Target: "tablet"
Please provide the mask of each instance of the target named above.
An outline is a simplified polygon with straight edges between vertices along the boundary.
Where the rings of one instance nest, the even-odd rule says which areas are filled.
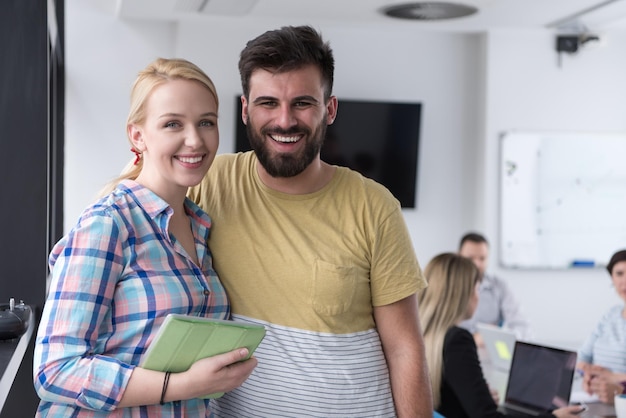
[[[224,320],[169,313],[146,352],[139,366],[147,369],[160,371],[181,372],[188,370],[194,362],[203,358],[210,357],[244,347],[248,349],[250,357],[265,336],[265,326],[229,320]],[[205,396],[205,398],[219,398],[224,393],[217,393]]]

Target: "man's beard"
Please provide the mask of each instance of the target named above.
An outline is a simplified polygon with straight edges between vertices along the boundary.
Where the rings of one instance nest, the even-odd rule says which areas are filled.
[[[259,161],[269,175],[273,177],[293,177],[299,174],[305,170],[319,154],[324,141],[327,128],[326,119],[324,117],[313,133],[309,128],[296,126],[288,130],[284,130],[278,127],[270,128],[264,128],[259,131],[254,126],[249,116],[246,125],[247,132],[250,144],[256,155]],[[274,134],[282,136],[289,136],[295,134],[304,134],[304,138],[300,141],[306,141],[304,149],[300,152],[296,154],[278,154],[272,155],[270,149],[264,142],[273,140],[268,138],[268,134]]]

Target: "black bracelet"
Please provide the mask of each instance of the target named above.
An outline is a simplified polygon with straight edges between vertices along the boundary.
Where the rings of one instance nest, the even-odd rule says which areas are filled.
[[[167,371],[169,372],[165,372],[164,380],[163,385],[162,391],[160,399],[160,405],[163,405],[164,403],[164,399],[167,388],[168,385],[171,372]]]

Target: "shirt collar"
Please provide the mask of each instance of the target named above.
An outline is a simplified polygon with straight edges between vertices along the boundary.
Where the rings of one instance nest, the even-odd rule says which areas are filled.
[[[162,213],[165,212],[170,216],[173,211],[167,202],[149,189],[133,180],[125,179],[118,185],[117,189],[132,196],[133,199],[153,220]]]
[[[125,179],[118,184],[118,189],[131,195],[137,204],[153,219],[164,213],[170,217],[173,211],[169,204],[149,189],[133,180]],[[211,219],[206,212],[190,199],[186,197],[184,203],[186,213],[196,222],[205,228],[210,229],[212,223]]]

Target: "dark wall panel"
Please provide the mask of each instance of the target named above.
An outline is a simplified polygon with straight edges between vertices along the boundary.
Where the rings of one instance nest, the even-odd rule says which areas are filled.
[[[2,0],[3,12],[0,16],[0,138],[0,238],[1,242],[0,261],[0,302],[5,303],[12,297],[34,307],[38,320],[44,302],[47,267],[49,208],[49,149],[50,141],[49,51],[47,5],[46,0]],[[33,338],[1,413],[0,417],[33,417],[39,401],[34,390],[32,380],[32,364]]]

